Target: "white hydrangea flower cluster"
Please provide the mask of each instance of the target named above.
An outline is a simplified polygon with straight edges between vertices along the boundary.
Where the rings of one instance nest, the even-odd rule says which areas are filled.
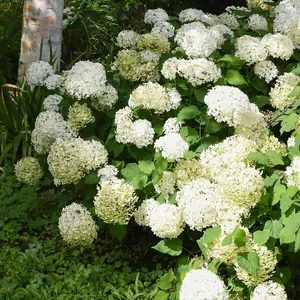
[[[98,170],[99,183],[100,187],[104,182],[108,182],[112,183],[117,181],[119,180],[117,177],[118,173],[118,169],[115,166],[111,165],[106,165],[105,167]]]
[[[205,13],[201,10],[190,8],[183,10],[179,13],[179,21],[182,23],[186,23],[198,21],[203,21],[203,17],[205,16]]]
[[[167,38],[171,38],[173,37],[175,33],[175,29],[173,25],[168,22],[158,22],[160,23],[156,23],[152,29],[152,32],[155,32],[163,35]]]
[[[154,210],[159,204],[157,201],[152,198],[150,199],[144,200],[137,210],[135,211],[133,215],[136,223],[140,226],[149,226],[150,218],[151,215]]]
[[[162,55],[158,53],[150,50],[143,50],[145,51],[140,51],[139,54],[142,63],[152,62],[158,64],[161,56]]]
[[[254,290],[252,295],[251,296],[250,300],[287,300],[288,298],[283,286],[282,286],[276,282],[269,280],[258,285]]]
[[[236,49],[235,56],[240,59],[246,61],[249,65],[262,61],[266,60],[268,56],[268,52],[265,45],[259,38],[247,35],[244,35],[244,36],[237,38]]]
[[[36,152],[40,154],[45,154],[49,152],[52,144],[59,138],[62,139],[69,139],[75,136],[75,134],[69,127],[67,122],[63,119],[62,115],[54,111],[49,110],[40,113],[37,118],[35,122],[35,127],[31,135],[31,141],[33,145]]]
[[[268,83],[278,76],[278,70],[276,66],[273,62],[269,60],[265,60],[258,63],[254,66],[254,72],[258,77],[262,78]]]
[[[140,148],[148,146],[153,144],[154,135],[155,133],[150,122],[148,120],[144,120],[140,119],[133,122],[132,117],[132,111],[129,106],[119,110],[115,113],[115,126],[116,124],[115,137],[117,142],[125,144],[133,144]]]
[[[124,225],[128,224],[133,214],[135,209],[135,205],[139,198],[135,195],[134,188],[130,185],[119,179],[112,182],[108,181],[102,183],[98,188],[98,192],[94,199],[95,212],[98,217],[106,223],[111,224],[117,224]]]
[[[270,95],[270,102],[273,107],[279,109],[283,110],[291,105],[295,102],[296,98],[295,96],[289,96],[292,91],[295,87],[300,81],[300,77],[295,75],[292,73],[284,73],[284,74],[278,77],[276,82],[275,87],[271,88]]]
[[[70,70],[66,72],[66,76],[64,84],[64,88],[69,95],[75,97],[79,100],[84,99],[91,97],[95,97],[104,92],[106,88],[106,75],[105,70],[102,64],[98,63],[94,63],[89,61],[80,61],[73,65],[73,66]]]
[[[38,86],[42,86],[45,84],[45,80],[50,76],[54,74],[54,71],[52,67],[49,63],[42,61],[37,61],[39,62],[34,62],[30,64],[27,70],[26,74],[26,78],[27,82],[31,87]]]
[[[248,20],[248,25],[251,30],[262,30],[267,31],[268,29],[268,23],[266,19],[262,16],[257,14],[254,14],[250,16]]]
[[[126,49],[129,48],[135,49],[137,46],[138,41],[140,37],[140,35],[134,31],[132,30],[122,30],[118,35],[116,39],[116,43],[118,47]]]
[[[116,103],[118,99],[118,92],[112,85],[108,84],[107,84],[104,90],[99,94],[92,98],[91,103],[92,107],[99,111],[104,111],[110,109],[114,108],[113,107]]]
[[[169,17],[166,11],[160,8],[156,8],[158,9],[151,9],[147,10],[144,17],[144,21],[145,23],[155,25],[156,23],[160,23],[165,22],[169,20]]]
[[[138,46],[138,50],[142,51],[143,50],[150,50],[156,52],[160,54],[169,52],[170,50],[170,43],[167,38],[164,34],[157,31],[151,31],[153,32],[143,34],[140,38],[137,45]]]
[[[61,84],[62,84],[63,80],[62,76],[57,74],[53,74],[49,76],[44,80],[44,84],[43,85],[49,90],[54,90],[60,88]]]
[[[57,139],[56,142],[51,147],[47,160],[49,166],[49,170],[53,176],[57,184],[65,184],[76,183],[88,173],[92,170],[95,170],[107,163],[108,152],[100,142],[92,140],[90,141],[86,141],[80,138],[75,138],[66,140]]]
[[[31,185],[36,185],[42,177],[44,173],[42,168],[39,162],[36,158],[30,157],[24,157],[15,164],[15,173],[17,180],[26,184]]]
[[[63,208],[61,215],[59,219],[58,226],[62,237],[65,242],[72,246],[86,246],[91,244],[97,237],[97,233],[98,227],[92,218],[90,212],[82,205],[77,203],[73,203]]]
[[[163,129],[164,134],[177,133],[180,131],[181,125],[178,121],[177,118],[168,118],[164,124]]]
[[[292,136],[288,138],[287,142],[287,146],[290,147],[295,147],[295,141],[296,143],[295,137]]]
[[[161,72],[164,77],[168,79],[175,79],[177,74],[181,77],[185,78],[192,86],[200,86],[207,83],[212,82],[216,82],[221,76],[221,69],[217,67],[215,63],[204,58],[192,59],[187,59],[189,60],[184,59],[170,58],[164,62]]]
[[[170,111],[172,109],[176,109],[180,104],[181,100],[181,96],[178,91],[174,88],[166,88],[157,83],[147,82],[147,83],[140,85],[134,90],[132,92],[129,99],[128,103],[129,107],[133,108],[140,107],[147,109],[152,110],[156,113],[160,114],[161,113]]]
[[[165,171],[164,171],[161,178],[158,183],[154,186],[155,190],[158,194],[162,194],[166,200],[167,202],[170,195],[174,194],[175,190],[176,180],[176,176],[173,172]]]
[[[95,122],[95,118],[93,115],[92,110],[88,107],[86,103],[82,104],[76,103],[69,107],[68,114],[68,125],[74,132],[78,132],[82,129],[86,127],[89,123],[91,123]]]
[[[210,30],[213,36],[217,39],[218,43],[218,48],[220,48],[226,40],[228,37],[232,37],[234,36],[234,32],[224,24],[217,24],[215,25],[210,27]]]
[[[217,300],[228,300],[229,298],[228,292],[224,283],[216,274],[205,268],[201,268],[203,269],[193,270],[189,271],[184,278],[180,290],[180,297],[179,295],[180,300],[198,300],[202,299]]]
[[[285,172],[285,176],[287,180],[287,185],[290,186],[296,186],[299,190],[300,188],[300,157],[297,156],[293,158],[293,159],[290,166],[287,167]]]
[[[223,13],[218,16],[218,20],[221,24],[225,25],[231,29],[234,30],[238,29],[240,26],[239,22],[237,18],[234,14],[231,14],[227,12],[226,12],[224,13]]]
[[[58,112],[59,110],[59,105],[63,99],[60,95],[53,94],[55,95],[50,95],[44,99],[43,106],[44,104],[44,110],[53,111]]]
[[[287,36],[280,33],[276,33],[278,34],[268,34],[263,37],[261,41],[263,45],[264,45],[268,52],[268,54],[274,58],[279,58],[283,60],[289,60],[292,55],[294,51],[294,46],[292,40]]]

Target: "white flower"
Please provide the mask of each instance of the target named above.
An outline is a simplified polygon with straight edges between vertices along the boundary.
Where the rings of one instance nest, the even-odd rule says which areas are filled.
[[[176,77],[178,66],[180,60],[178,58],[174,57],[167,59],[163,64],[161,72],[163,76],[167,79],[174,80]]]
[[[268,60],[257,63],[254,67],[254,73],[259,77],[265,79],[266,82],[268,83],[272,80],[278,76],[278,70],[276,66],[272,61]]]
[[[104,182],[110,182],[112,183],[117,181],[120,180],[116,177],[118,173],[118,169],[115,166],[111,165],[107,165],[103,168],[99,169],[97,174],[99,178],[99,183],[100,187]]]
[[[112,86],[113,85],[107,84],[104,90],[99,92],[100,93],[94,96],[96,97],[93,97],[91,103],[93,107],[94,108],[99,111],[104,111],[113,108],[113,107],[116,103],[118,99],[118,94],[117,90]]]
[[[59,221],[58,225],[61,235],[66,242],[72,246],[86,246],[91,244],[97,237],[97,232],[98,228],[91,216],[90,212],[82,205],[77,203],[73,203],[63,208]]]
[[[62,82],[62,77],[61,75],[53,74],[49,76],[44,80],[43,86],[44,85],[48,90],[54,90],[60,87]]]
[[[163,22],[168,21],[169,17],[166,11],[160,8],[156,8],[158,9],[151,9],[147,10],[144,17],[144,21],[145,23],[154,25],[154,24]]]
[[[211,32],[215,37],[216,38],[218,43],[218,47],[221,47],[228,37],[233,37],[234,35],[233,31],[225,25],[221,24],[216,24],[218,25],[211,26],[210,29]]]
[[[91,123],[95,122],[95,118],[92,113],[92,110],[88,107],[86,103],[82,104],[76,103],[69,107],[68,114],[68,125],[74,132],[78,132],[82,129],[86,127],[89,123]]]
[[[183,221],[182,212],[180,208],[175,205],[171,204],[164,203],[164,204],[155,205],[153,209],[150,214],[149,222],[149,226],[155,235],[161,238],[170,238],[170,239],[178,237],[182,233],[184,225]]]
[[[65,89],[68,94],[75,97],[79,100],[84,99],[90,97],[94,97],[105,92],[106,88],[106,75],[105,70],[102,64],[98,63],[94,63],[89,61],[79,61],[68,71],[66,72]]]
[[[295,137],[292,136],[288,138],[287,142],[287,146],[290,147],[295,147]]]
[[[250,16],[248,20],[248,25],[251,30],[263,30],[267,31],[268,29],[268,23],[266,19],[264,17],[257,14],[254,14]]]
[[[133,48],[133,49],[137,47],[137,43],[140,37],[140,35],[134,31],[132,30],[122,30],[118,35],[116,39],[117,43],[116,43],[118,47],[126,49],[127,48]]]
[[[186,142],[184,140],[179,133],[170,133],[157,139],[154,144],[154,147],[156,151],[162,151],[162,156],[170,160],[177,160],[181,158],[183,158],[184,154],[189,148],[189,144]]]
[[[172,38],[174,35],[175,29],[173,25],[172,25],[168,22],[158,22],[160,23],[156,23],[152,29],[152,32],[156,32],[163,35],[168,38]]]
[[[142,62],[144,63],[151,62],[158,64],[161,56],[162,55],[158,53],[150,50],[143,50],[145,51],[140,51],[139,54],[141,61]]]
[[[168,200],[170,195],[174,194],[175,190],[176,179],[176,175],[173,173],[168,171],[164,171],[161,178],[158,183],[154,186],[156,192],[163,195],[166,201]]]
[[[148,120],[144,120],[140,119],[133,122],[132,125],[131,142],[139,148],[146,147],[153,144],[154,135],[155,133],[150,122]]]
[[[290,186],[296,186],[299,190],[300,188],[300,157],[296,156],[298,157],[294,157],[292,161],[290,166],[286,167],[285,175],[287,180],[287,185]]]
[[[39,62],[34,62],[29,65],[26,75],[27,83],[31,86],[43,86],[46,78],[51,75],[55,73],[52,67],[49,63],[42,61],[37,61]]]
[[[180,294],[179,299],[182,300],[225,300],[229,299],[228,293],[224,283],[218,276],[208,269],[202,268],[203,269],[193,270],[189,271],[184,278],[180,290]]]
[[[39,162],[36,158],[30,157],[24,157],[15,164],[15,174],[18,181],[31,185],[33,185],[37,184],[43,175],[44,173],[42,168]]]
[[[204,15],[205,15],[203,11],[201,10],[190,8],[188,9],[182,10],[179,14],[179,19],[181,23],[185,23],[197,21],[201,21],[202,20]]]
[[[168,119],[167,119],[163,127],[163,131],[165,135],[172,133],[179,133],[181,126],[180,122],[179,124],[177,118],[170,118]]]
[[[142,203],[139,207],[134,213],[133,215],[135,219],[135,222],[140,226],[149,226],[150,218],[152,212],[159,204],[157,201],[152,198],[144,201]]]
[[[235,15],[225,12],[218,16],[218,20],[220,23],[225,25],[229,27],[230,29],[235,30],[239,28],[240,26],[238,20]]]
[[[288,299],[285,291],[283,286],[282,286],[276,282],[270,280],[260,284],[255,288],[251,297],[250,300],[286,300]]]
[[[44,110],[46,110],[58,112],[59,110],[59,105],[63,98],[59,95],[53,94],[55,95],[50,95],[44,99],[44,104],[43,102],[44,108]]]

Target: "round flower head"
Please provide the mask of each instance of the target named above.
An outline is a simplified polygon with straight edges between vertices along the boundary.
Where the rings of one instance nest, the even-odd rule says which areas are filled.
[[[154,129],[153,129],[151,124],[148,120],[144,120],[140,119],[132,123],[132,129],[130,143],[134,144],[135,145],[139,148],[146,147],[153,144],[153,141],[155,133]]]
[[[91,244],[97,237],[97,232],[98,228],[91,216],[90,212],[82,205],[77,203],[73,203],[63,208],[60,218],[58,226],[62,237],[65,242],[72,246],[86,246]]]
[[[181,99],[180,95],[175,88],[166,88],[157,83],[150,82],[140,85],[134,90],[131,92],[128,104],[131,108],[140,107],[152,110],[154,110],[157,114],[169,111],[172,109],[176,109],[180,105]]]
[[[292,40],[287,36],[279,33],[277,34],[268,34],[264,36],[261,42],[264,44],[267,50],[269,55],[275,58],[279,58],[283,60],[289,60],[292,55],[294,51],[294,46]]]
[[[229,298],[224,282],[214,273],[206,268],[201,268],[203,269],[193,270],[189,271],[184,278],[180,290],[180,294],[179,299],[182,300],[207,300],[205,299],[214,300],[228,300]]]
[[[294,103],[297,98],[296,96],[289,96],[289,95],[295,87],[300,81],[300,77],[295,75],[292,73],[284,73],[284,74],[278,77],[276,82],[275,87],[271,88],[270,95],[270,102],[273,107],[282,110],[288,107]]]
[[[31,141],[33,145],[36,152],[40,154],[45,154],[49,152],[52,144],[59,138],[62,139],[68,139],[74,137],[75,133],[69,129],[67,122],[63,119],[62,115],[54,111],[49,110],[40,113],[37,118],[35,122],[35,127],[31,135]]]
[[[61,75],[53,74],[49,76],[44,80],[44,84],[43,85],[49,90],[54,90],[60,88],[62,81],[62,77]]]
[[[18,161],[15,165],[15,174],[18,181],[25,183],[29,185],[33,185],[37,184],[42,177],[44,173],[37,159],[32,157],[25,157]]]
[[[235,56],[240,59],[246,61],[249,65],[262,61],[266,60],[268,55],[268,52],[265,46],[258,38],[247,35],[244,35],[244,36],[237,38],[236,51]]]
[[[67,93],[72,96],[77,98],[79,100],[84,99],[90,97],[94,97],[100,94],[105,91],[106,83],[106,75],[105,70],[102,64],[98,63],[94,63],[89,61],[79,61],[68,71],[66,73],[65,85],[64,87]]]
[[[286,300],[288,299],[285,291],[283,286],[282,286],[276,282],[270,280],[260,284],[255,288],[251,297],[250,300]]]
[[[31,86],[40,86],[44,85],[44,82],[47,77],[55,73],[52,67],[49,63],[42,61],[37,61],[39,62],[34,62],[30,64],[27,71],[26,76],[27,83]]]
[[[91,104],[93,108],[99,111],[104,111],[113,108],[118,99],[118,94],[117,90],[112,86],[113,85],[107,84],[104,91],[101,91],[101,93],[92,98]]]
[[[99,169],[97,174],[100,179],[99,182],[100,187],[104,182],[115,182],[119,180],[116,176],[117,176],[118,172],[118,170],[115,166],[111,165],[107,165],[103,168]]]
[[[278,70],[276,66],[272,61],[267,60],[257,63],[254,67],[254,72],[258,77],[262,78],[268,83],[272,80],[278,76]]]
[[[203,11],[201,10],[190,8],[188,9],[182,10],[179,14],[179,20],[181,23],[185,23],[197,21],[201,21],[202,20],[204,15],[205,15]]]
[[[152,212],[159,204],[157,201],[152,198],[144,201],[142,203],[139,207],[134,213],[133,215],[136,223],[140,226],[149,226],[150,217],[152,213]]]
[[[149,222],[149,226],[154,234],[159,237],[164,239],[165,238],[170,238],[170,239],[178,237],[182,233],[184,225],[183,221],[182,212],[180,208],[173,204],[163,203],[165,204],[160,204],[154,207],[150,214]]]
[[[165,135],[172,133],[179,133],[181,126],[182,125],[178,122],[177,118],[170,118],[168,119],[167,119],[163,127],[163,131]]]
[[[165,53],[170,51],[170,44],[167,37],[163,34],[158,32],[159,31],[152,31],[154,32],[144,34],[142,35],[141,36],[138,42],[138,49],[141,50],[149,50],[160,53]]]
[[[50,95],[44,99],[44,104],[43,102],[44,108],[44,110],[46,110],[58,112],[59,110],[59,105],[63,99],[60,95],[56,95]]]
[[[131,48],[135,49],[137,45],[138,39],[139,41],[140,36],[139,34],[132,30],[122,30],[118,35],[116,39],[117,43],[116,43],[118,47],[123,48]]]
[[[152,29],[152,32],[156,32],[163,35],[167,38],[172,38],[174,35],[175,29],[173,25],[172,25],[168,22],[159,22],[161,23],[156,23]]]
[[[178,58],[174,57],[170,58],[164,62],[162,67],[161,74],[167,79],[173,80],[177,77],[176,76],[178,69],[178,65],[180,61]]]
[[[290,186],[296,186],[299,190],[300,188],[300,157],[294,157],[292,161],[290,166],[286,167],[285,176],[287,180],[287,185]]]
[[[68,116],[68,124],[71,129],[76,132],[80,132],[79,131],[87,126],[87,124],[92,123],[96,120],[95,119],[90,108],[88,107],[86,103],[82,104],[75,103],[75,104],[69,107]]]
[[[167,201],[169,197],[169,196],[173,194],[174,194],[175,191],[176,177],[174,173],[168,171],[164,171],[161,178],[158,183],[154,186],[155,190],[158,194],[162,194]]]
[[[232,30],[225,25],[223,24],[216,24],[218,25],[211,26],[210,29],[211,33],[216,39],[218,43],[218,48],[221,47],[226,40],[227,38],[235,36]]]
[[[225,12],[218,16],[218,21],[222,24],[228,26],[230,29],[235,30],[239,28],[240,26],[238,20],[235,15]]]
[[[125,225],[129,223],[129,221],[132,216],[135,209],[135,205],[138,199],[134,192],[134,189],[131,185],[127,184],[122,180],[120,180],[113,182],[104,182],[101,187],[98,187],[98,192],[94,199],[95,212],[97,216],[105,222],[105,223]]]
[[[49,154],[47,160],[49,166],[49,170],[58,184],[65,184],[76,183],[89,172],[99,168],[106,163],[108,154],[105,148],[100,142],[92,140],[93,141],[86,141],[80,138],[74,138],[76,139],[64,140],[58,139],[52,146]]]
[[[142,63],[152,62],[158,64],[161,56],[162,55],[158,53],[150,50],[143,50],[145,51],[140,51],[139,54],[140,58]]]
[[[153,25],[157,23],[161,23],[167,21],[168,21],[169,17],[166,11],[160,8],[156,8],[158,9],[150,9],[146,11],[144,18],[144,22],[148,24],[152,24]]]
[[[248,25],[251,30],[262,30],[267,31],[268,29],[268,23],[266,19],[264,17],[257,14],[254,14],[250,16],[248,20]]]
[[[178,160],[183,157],[185,152],[189,149],[189,144],[186,142],[184,140],[179,133],[170,133],[157,139],[154,144],[154,147],[156,151],[161,151],[162,153],[162,157],[171,160]]]

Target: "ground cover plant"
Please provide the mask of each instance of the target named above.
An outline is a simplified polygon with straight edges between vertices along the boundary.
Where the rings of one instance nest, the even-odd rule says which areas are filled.
[[[203,299],[299,299],[299,283],[300,214],[299,210],[300,156],[299,108],[300,104],[300,0],[285,0],[276,2],[248,1],[248,7],[228,7],[225,12],[217,16],[194,9],[183,10],[177,15],[170,15],[161,8],[147,10],[138,31],[126,30],[119,32],[116,41],[117,53],[98,62],[80,61],[61,74],[55,74],[47,62],[34,62],[28,70],[26,84],[33,91],[37,89],[49,94],[43,102],[44,111],[37,116],[30,140],[36,153],[30,157],[24,157],[15,166],[15,175],[19,181],[34,187],[42,182],[55,184],[58,194],[68,195],[56,218],[60,234],[66,248],[97,252],[98,241],[109,235],[125,244],[132,233],[138,240],[147,237],[149,251],[157,251],[173,261],[172,268],[148,294],[150,299],[178,299],[182,300]],[[119,291],[108,285],[118,299],[129,299],[135,291]],[[140,247],[138,242],[129,244],[133,249]]]

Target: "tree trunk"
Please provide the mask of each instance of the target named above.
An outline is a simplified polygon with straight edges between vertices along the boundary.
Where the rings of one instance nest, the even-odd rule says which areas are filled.
[[[62,24],[63,16],[64,0],[24,0],[23,21],[23,28],[21,44],[21,49],[18,74],[18,78],[21,82],[26,74],[26,72],[30,63],[41,60],[48,62],[55,60],[54,65],[55,70],[59,70],[60,65],[62,34]]]

